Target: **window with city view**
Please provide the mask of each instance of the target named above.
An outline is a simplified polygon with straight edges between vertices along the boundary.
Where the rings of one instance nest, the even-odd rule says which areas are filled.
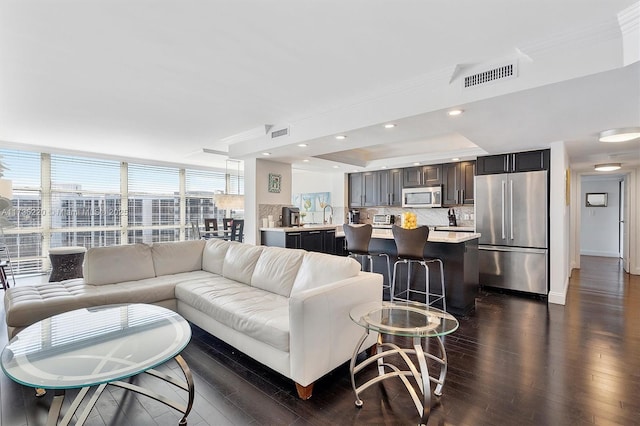
[[[74,246],[93,247],[132,243],[149,243],[193,238],[191,224],[201,225],[206,217],[222,219],[224,213],[214,206],[213,195],[226,190],[228,177],[224,171],[184,169],[64,155],[54,155],[12,150],[0,150],[2,161],[7,168],[3,176],[13,182],[12,207],[1,212],[6,220],[2,222],[3,239],[11,254],[15,272],[20,274],[45,272],[49,266],[47,255],[49,247]],[[240,177],[233,183],[244,189],[244,180]],[[234,212],[236,217],[244,215],[242,211]]]

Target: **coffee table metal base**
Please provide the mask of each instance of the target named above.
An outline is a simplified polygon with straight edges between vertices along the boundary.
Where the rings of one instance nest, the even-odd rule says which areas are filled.
[[[165,396],[133,384],[121,381],[117,381],[99,384],[82,413],[78,418],[76,425],[83,425],[88,418],[90,413],[107,385],[115,386],[141,394],[160,402],[170,407],[183,414],[183,416],[179,422],[180,426],[187,426],[187,417],[192,408],[194,399],[194,384],[192,374],[187,364],[181,356],[177,355],[174,359],[182,370],[186,381],[183,381],[177,378],[152,369],[145,371],[144,373],[154,376],[188,392],[188,400],[186,405],[180,403],[169,399]],[[58,422],[65,394],[65,389],[57,389],[50,408],[47,421],[47,426],[53,426],[58,425],[65,426],[69,424],[91,387],[86,387],[81,389],[62,419],[58,424]]]
[[[434,392],[435,396],[441,396],[447,370],[447,358],[444,346],[439,337],[433,337],[438,343],[441,357],[425,352],[422,346],[423,340],[429,337],[413,337],[413,349],[400,347],[392,343],[385,343],[381,342],[382,335],[379,335],[379,341],[377,345],[376,354],[356,365],[356,359],[362,345],[368,336],[368,332],[365,332],[356,347],[351,360],[350,366],[351,380],[356,399],[355,403],[356,407],[362,407],[363,403],[359,396],[362,391],[375,384],[392,377],[399,377],[405,386],[413,401],[421,418],[421,423],[426,424],[430,414],[431,398],[430,382],[437,383]],[[378,375],[356,388],[355,375],[363,369],[374,362],[378,364]],[[409,370],[402,370],[397,366],[383,359],[394,355],[399,355]],[[440,367],[440,373],[437,378],[429,375],[427,359],[435,361]],[[408,355],[414,355],[418,363],[418,367]],[[413,385],[407,377],[413,377],[417,385]],[[391,371],[386,372],[385,367]]]

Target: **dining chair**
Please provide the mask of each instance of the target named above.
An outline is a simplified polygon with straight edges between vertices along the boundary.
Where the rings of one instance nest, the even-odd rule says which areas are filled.
[[[233,219],[230,228],[231,231],[229,237],[229,241],[234,241],[243,242],[243,238],[244,220],[242,219]]]
[[[406,229],[394,224],[392,231],[397,249],[397,256],[398,260],[394,263],[393,274],[393,278],[391,286],[391,300],[402,300],[407,301],[411,300],[411,294],[416,293],[424,296],[426,305],[431,305],[442,300],[442,309],[446,312],[446,303],[443,264],[442,259],[425,257],[424,254],[425,247],[428,243],[429,228],[423,225],[413,229]],[[424,291],[411,288],[411,264],[419,264],[425,268],[425,289]],[[435,262],[439,263],[440,273],[441,289],[441,293],[432,293],[430,288],[428,263],[433,263]],[[407,278],[406,289],[396,295],[395,290],[397,271],[398,264],[407,264]],[[399,296],[405,294],[404,298]]]
[[[218,222],[216,218],[205,218],[204,221],[205,231],[209,232],[214,231],[218,231]]]

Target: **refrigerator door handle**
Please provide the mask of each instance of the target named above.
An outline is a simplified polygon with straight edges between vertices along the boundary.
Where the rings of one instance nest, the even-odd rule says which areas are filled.
[[[506,201],[505,199],[506,185],[506,181],[502,180],[502,188],[501,217],[501,231],[502,239],[506,239],[505,230],[505,205]]]
[[[511,252],[527,253],[538,254],[543,254],[547,253],[547,249],[531,248],[515,247],[501,246],[483,245],[479,245],[477,250],[484,251],[488,251]]]
[[[509,196],[510,204],[509,208],[510,216],[509,222],[510,226],[510,239],[513,240],[514,238],[513,216],[513,180],[509,180],[510,188],[510,192]]]

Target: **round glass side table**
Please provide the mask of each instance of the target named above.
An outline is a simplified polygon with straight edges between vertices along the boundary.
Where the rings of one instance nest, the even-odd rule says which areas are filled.
[[[459,324],[455,317],[443,311],[421,303],[409,302],[376,302],[356,306],[350,312],[351,319],[366,330],[354,350],[350,365],[351,382],[356,398],[355,405],[360,408],[363,404],[359,394],[372,385],[392,377],[399,377],[409,393],[421,417],[421,423],[426,424],[430,413],[431,397],[430,381],[436,384],[434,392],[437,397],[441,395],[447,371],[447,358],[445,349],[440,337],[452,333],[458,328]],[[356,365],[357,356],[368,334],[373,331],[380,334],[375,354]],[[378,368],[378,375],[358,387],[354,376],[363,369],[376,361]],[[383,342],[383,335],[403,336],[412,338],[412,348],[402,348],[394,343]],[[439,347],[440,357],[423,350],[423,339],[435,337]],[[432,360],[441,367],[438,377],[429,376],[427,360]],[[401,366],[392,364],[389,358],[395,355],[403,362]],[[415,355],[416,364],[410,355]],[[415,385],[411,382],[412,377]]]

